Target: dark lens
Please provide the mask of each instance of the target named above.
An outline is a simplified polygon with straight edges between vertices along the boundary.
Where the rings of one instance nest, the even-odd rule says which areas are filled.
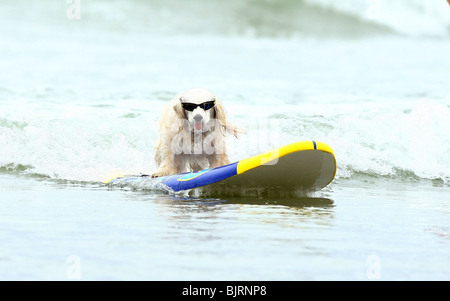
[[[188,103],[182,103],[182,107],[186,110],[189,111],[193,111],[197,106],[196,104]]]
[[[215,102],[213,101],[209,101],[211,102],[206,102],[200,105],[202,109],[207,110],[211,109],[214,106]]]

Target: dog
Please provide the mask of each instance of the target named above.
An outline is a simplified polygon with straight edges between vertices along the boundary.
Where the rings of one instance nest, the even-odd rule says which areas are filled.
[[[208,90],[201,88],[193,88],[183,93],[175,96],[164,110],[159,121],[159,135],[155,147],[155,161],[158,169],[151,177],[158,177],[222,166],[231,163],[226,151],[225,138],[227,133],[233,134],[236,138],[244,131],[228,122],[221,100]]]

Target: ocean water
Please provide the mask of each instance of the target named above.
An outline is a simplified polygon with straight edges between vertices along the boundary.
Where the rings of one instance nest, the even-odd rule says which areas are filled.
[[[448,86],[450,62],[450,7],[446,1],[337,1],[319,0],[297,1],[133,1],[117,0],[43,1],[37,2],[0,0],[0,280],[450,280],[450,90]],[[234,199],[189,198],[160,191],[106,186],[103,181],[120,174],[151,173],[155,168],[153,152],[161,110],[174,95],[192,87],[207,87],[222,99],[230,120],[248,131],[238,139],[228,137],[229,158],[234,162],[295,141],[316,140],[332,146],[339,166],[334,181],[320,192],[296,199],[256,199],[244,196]]]

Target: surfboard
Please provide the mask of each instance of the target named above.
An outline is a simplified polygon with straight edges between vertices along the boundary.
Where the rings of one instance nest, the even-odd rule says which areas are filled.
[[[145,188],[170,190],[175,192],[199,189],[203,196],[247,194],[249,193],[256,196],[267,195],[274,191],[286,193],[297,191],[315,191],[324,188],[334,179],[336,171],[336,161],[333,150],[325,143],[313,141],[301,141],[284,146],[265,153],[242,160],[223,166],[210,169],[154,178],[148,175],[141,175],[121,176],[105,182],[110,185],[118,185]]]

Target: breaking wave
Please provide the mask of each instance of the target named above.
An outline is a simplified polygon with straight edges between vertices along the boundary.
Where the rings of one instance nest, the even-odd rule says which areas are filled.
[[[238,140],[230,137],[228,143],[230,157],[234,162],[295,141],[314,140],[326,143],[333,148],[338,162],[337,178],[350,178],[365,175],[373,177],[392,177],[407,181],[421,179],[439,180],[445,183],[450,182],[450,143],[448,136],[450,129],[450,107],[426,100],[418,100],[413,103],[381,106],[355,106],[354,111],[339,112],[339,106],[328,105],[326,113],[320,105],[289,113],[269,114],[266,119],[248,120],[236,120],[249,132]],[[112,105],[108,107],[88,106],[79,108],[77,113],[72,107],[70,115],[46,120],[39,117],[26,121],[2,119],[0,123],[0,172],[35,175],[57,179],[100,182],[116,176],[127,174],[151,173],[155,168],[153,157],[153,147],[157,135],[156,120],[147,120],[144,114],[131,117],[122,108]],[[270,110],[263,107],[262,111]]]
[[[93,1],[84,1],[80,2],[80,22],[76,25],[86,29],[90,27],[103,28],[114,31],[123,31],[130,30],[144,33],[177,34],[241,35],[279,37],[293,36],[332,37],[363,37],[376,35],[397,34],[416,37],[420,36],[446,38],[450,37],[450,9],[445,0],[432,0],[428,1],[418,0],[369,0],[363,1],[343,0],[339,1],[329,0],[231,0],[227,1],[213,0],[205,1],[201,0],[183,1],[175,0],[159,1],[155,0],[141,1],[120,0],[112,1],[103,0]],[[23,27],[28,30],[25,19],[34,23],[42,23],[42,17],[52,29],[67,26],[67,16],[68,4],[64,1],[55,2],[50,0],[35,2],[17,0],[13,2],[1,1],[0,17],[12,17],[15,23],[11,28]],[[36,31],[43,31],[36,27]]]

